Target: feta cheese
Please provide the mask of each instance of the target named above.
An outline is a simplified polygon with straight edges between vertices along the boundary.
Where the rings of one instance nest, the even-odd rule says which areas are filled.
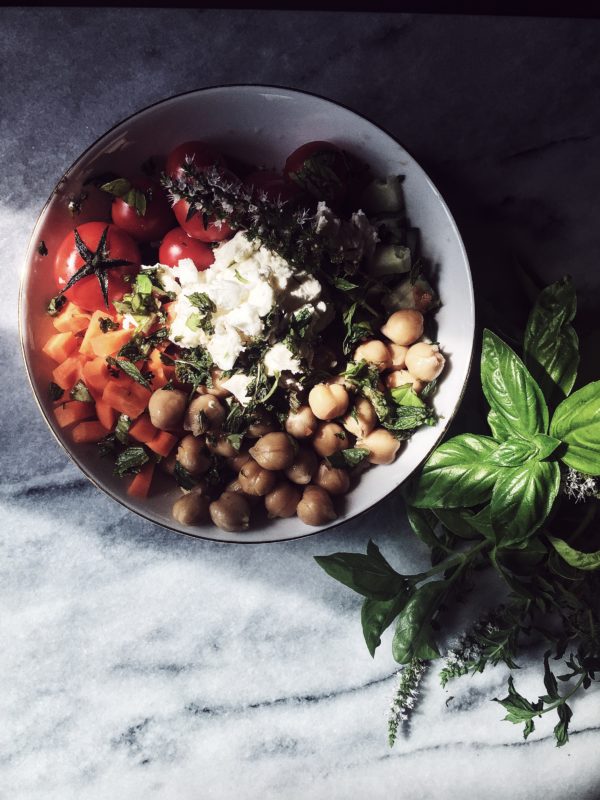
[[[267,375],[273,376],[277,373],[288,371],[297,374],[302,371],[300,362],[284,343],[278,343],[267,350],[264,356],[263,361]]]
[[[248,385],[252,382],[252,378],[241,373],[236,373],[226,380],[221,382],[221,386],[226,389],[244,406],[248,405],[251,399],[247,394]]]

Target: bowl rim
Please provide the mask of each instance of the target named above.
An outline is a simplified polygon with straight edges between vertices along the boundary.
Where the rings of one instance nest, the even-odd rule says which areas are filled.
[[[20,347],[28,381],[38,408],[53,437],[68,457],[94,486],[128,511],[158,527],[192,539],[234,545],[282,544],[303,539],[327,532],[360,518],[373,509],[376,504],[388,498],[402,487],[422,465],[444,438],[462,403],[470,377],[473,364],[475,335],[477,322],[472,275],[468,255],[458,225],[444,198],[422,165],[400,141],[383,126],[375,122],[369,117],[342,103],[320,94],[279,84],[271,84],[235,82],[205,86],[180,92],[164,97],[137,110],[119,120],[99,136],[83,150],[58,179],[37,216],[30,236],[19,281],[17,317]],[[43,406],[33,381],[31,368],[26,355],[23,316],[24,284],[36,239],[36,233],[42,218],[55,195],[57,186],[68,177],[91,150],[103,139],[129,120],[162,104],[181,97],[222,89],[241,89],[275,90],[312,97],[341,108],[362,119],[384,133],[408,154],[424,174],[446,214],[456,235],[460,251],[467,268],[469,303],[473,317],[473,337],[470,342],[470,353],[464,380],[452,413],[446,418],[438,436],[432,445],[409,475],[392,489],[369,506],[348,518],[335,521],[328,525],[304,532],[296,536],[279,539],[221,539],[199,533],[192,533],[157,521],[128,505],[125,501],[100,485],[77,456],[66,447],[54,430]]]

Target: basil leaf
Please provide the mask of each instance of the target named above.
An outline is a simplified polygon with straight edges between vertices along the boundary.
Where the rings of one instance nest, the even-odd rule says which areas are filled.
[[[494,487],[491,504],[491,520],[498,541],[504,546],[521,542],[529,538],[538,529],[548,516],[559,490],[560,478],[560,468],[556,462],[541,462],[535,461],[521,466],[502,470]]]
[[[536,433],[548,431],[548,409],[541,391],[521,360],[512,349],[488,329],[484,330],[481,363],[481,375],[482,387],[493,414],[490,424],[496,438],[504,439],[515,435],[532,436]]]
[[[425,404],[413,389],[411,384],[406,384],[406,385],[395,388],[391,390],[391,396],[398,405],[408,407],[425,408]]]
[[[98,188],[117,197],[122,197],[128,193],[131,189],[131,184],[128,179],[120,178],[105,183]]]
[[[557,552],[568,565],[574,568],[585,571],[591,571],[600,569],[600,551],[588,553],[577,550],[571,547],[568,543],[561,539],[551,536],[547,537]]]
[[[370,654],[373,658],[376,649],[381,643],[381,635],[389,626],[404,607],[409,596],[409,590],[404,590],[395,597],[387,600],[379,600],[368,598],[364,600],[361,611],[361,619],[363,634]]]
[[[437,518],[431,510],[427,509],[423,509],[411,506],[407,506],[407,514],[409,523],[413,531],[418,538],[427,545],[432,548],[438,547],[440,544],[439,540],[435,533],[435,527],[437,523]]]
[[[579,346],[577,334],[571,324],[576,312],[576,294],[570,278],[567,276],[547,287],[541,292],[529,317],[524,338],[524,360],[532,375],[537,381],[548,403],[558,402],[570,393],[575,382],[579,359]]]
[[[511,437],[500,445],[496,451],[491,455],[490,460],[499,466],[508,467],[515,466],[519,466],[537,454],[537,449],[533,442],[521,438]]]
[[[434,581],[423,585],[416,590],[401,611],[395,632],[392,647],[392,653],[395,660],[401,664],[407,663],[414,658],[425,660],[434,659],[440,655],[435,642],[433,628],[431,622],[438,610],[445,596],[447,589],[447,581]]]
[[[490,519],[490,509],[488,505],[482,512],[476,513],[469,509],[435,509],[433,513],[446,528],[456,536],[466,539],[472,539],[479,538],[482,534],[487,538],[493,538],[493,532]]]
[[[537,448],[537,460],[544,460],[554,453],[557,447],[561,444],[560,440],[545,434],[536,434],[533,438],[533,443]]]
[[[558,438],[567,448],[561,458],[567,465],[585,473],[596,476],[600,475],[600,380],[584,386],[566,399],[558,406],[553,417],[550,429],[551,436]]]
[[[384,559],[355,553],[336,553],[329,556],[316,556],[315,560],[323,570],[332,577],[362,595],[374,599],[391,599],[404,590],[406,583],[405,579],[391,568]]]
[[[491,462],[491,456],[498,446],[492,438],[470,434],[462,434],[451,439],[438,447],[425,463],[421,472],[414,480],[409,491],[409,501],[411,505],[422,508],[440,508],[467,507],[486,502],[491,495],[494,484],[501,468]]]
[[[127,448],[118,455],[115,462],[114,474],[121,478],[127,474],[135,474],[139,472],[143,465],[149,461],[149,457],[145,450],[142,446],[133,446]]]
[[[332,467],[337,468],[351,468],[356,466],[366,459],[371,452],[365,448],[348,448],[332,454],[326,458]]]

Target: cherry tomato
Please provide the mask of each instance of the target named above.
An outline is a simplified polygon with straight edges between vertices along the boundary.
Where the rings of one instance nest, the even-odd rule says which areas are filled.
[[[272,170],[258,170],[253,172],[244,179],[244,183],[256,193],[264,192],[269,200],[277,200],[279,197],[283,202],[288,202],[297,199],[301,193],[298,187],[293,183],[282,175]]]
[[[350,170],[348,160],[343,151],[332,143],[324,141],[315,141],[304,144],[288,156],[284,169],[284,174],[304,190],[319,200],[323,200],[334,205],[339,205],[342,201],[347,190],[347,185],[350,178]]]
[[[160,244],[159,253],[159,263],[172,267],[177,266],[180,259],[190,258],[198,270],[202,271],[211,265],[214,261],[214,253],[210,246],[206,243],[191,237],[180,227],[176,227],[167,233]]]
[[[220,227],[216,222],[214,217],[209,217],[206,228],[204,225],[204,218],[202,213],[196,213],[187,221],[190,205],[185,199],[181,199],[173,206],[173,210],[180,225],[189,236],[204,242],[214,242],[223,240],[229,238],[233,235],[233,231],[227,223],[223,221]]]
[[[136,240],[142,242],[157,241],[167,232],[174,222],[170,205],[161,186],[157,183],[146,178],[140,178],[132,181],[132,188],[144,193],[146,201],[146,207],[144,213],[140,214],[134,205],[130,205],[123,197],[116,197],[112,203],[111,212],[113,223],[124,230]]]
[[[54,276],[59,289],[62,290],[77,271],[87,262],[95,264],[96,270],[105,274],[108,281],[108,290],[109,310],[114,311],[113,302],[122,298],[124,294],[130,290],[130,284],[124,280],[124,276],[136,273],[141,262],[140,250],[134,240],[126,233],[115,225],[104,222],[89,222],[78,225],[76,229],[91,256],[85,260],[77,246],[74,231],[68,232],[57,252],[54,268]],[[107,308],[97,273],[82,278],[65,293],[71,301],[86,311],[93,311]],[[104,253],[99,252],[102,235],[107,228],[106,245]],[[110,267],[110,261],[124,260],[132,263],[130,265]]]
[[[165,171],[167,175],[176,178],[182,177],[186,156],[193,156],[195,166],[201,169],[209,167],[214,165],[225,166],[225,159],[219,152],[212,147],[200,141],[192,141],[183,143],[171,151],[167,159]]]

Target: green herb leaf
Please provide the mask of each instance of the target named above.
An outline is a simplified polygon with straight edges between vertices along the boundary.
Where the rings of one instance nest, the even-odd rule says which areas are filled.
[[[492,524],[498,540],[505,546],[517,544],[532,536],[544,522],[550,512],[560,487],[560,469],[556,462],[539,462],[535,461],[518,467],[502,469],[493,490],[491,505],[491,514]]]
[[[521,465],[536,455],[538,451],[533,441],[515,437],[511,437],[500,445],[496,451],[490,457],[491,461],[499,466],[506,467],[519,466]]]
[[[196,486],[198,482],[185,467],[182,466],[179,461],[176,460],[173,475],[178,485],[184,489],[190,490]]]
[[[216,306],[206,293],[194,292],[186,296],[190,303],[194,306],[203,311],[212,313],[216,310]]]
[[[135,381],[146,388],[151,390],[151,383],[142,374],[136,365],[126,359],[120,357],[116,359],[110,356],[105,359],[108,365],[119,369]]]
[[[560,440],[545,434],[536,434],[533,438],[533,443],[537,448],[537,453],[536,458],[539,460],[543,460],[549,458],[561,444]]]
[[[98,322],[101,332],[105,333],[119,329],[119,325],[108,317],[101,317]]]
[[[579,346],[577,334],[571,324],[576,312],[576,297],[571,278],[567,276],[545,288],[540,294],[528,320],[524,340],[524,362],[541,388],[549,404],[553,404],[560,401],[570,393],[575,382],[579,360]]]
[[[556,410],[551,423],[550,434],[561,441],[567,447],[561,458],[568,466],[585,473],[596,476],[600,475],[600,380],[588,384],[560,403]]]
[[[49,384],[49,396],[52,401],[56,401],[62,398],[64,394],[64,390],[56,383],[51,381]]]
[[[387,600],[381,600],[366,598],[363,603],[361,611],[361,620],[363,633],[370,655],[374,657],[376,648],[381,644],[381,636],[398,615],[406,603],[410,595],[409,590],[404,590],[395,597]]]
[[[508,696],[502,699],[493,698],[495,702],[500,703],[508,712],[504,719],[513,723],[518,724],[526,722],[530,720],[535,716],[541,716],[540,712],[544,706],[541,700],[533,704],[515,690],[512,675],[508,679]],[[527,725],[525,733],[529,735],[534,728]]]
[[[548,702],[552,702],[560,699],[557,682],[556,678],[552,672],[549,665],[549,658],[551,653],[550,649],[544,653],[544,683],[548,697]]]
[[[492,438],[470,434],[463,434],[453,438],[438,447],[425,463],[421,472],[412,483],[409,496],[409,500],[412,505],[423,508],[447,508],[468,507],[486,502],[491,496],[493,487],[501,469],[491,461],[491,455],[499,446]]]
[[[584,552],[575,549],[563,540],[553,536],[548,536],[549,540],[556,551],[567,564],[576,569],[586,571],[592,571],[600,569],[600,551],[590,552]]]
[[[114,470],[114,474],[120,478],[128,474],[137,474],[141,469],[149,460],[149,456],[142,446],[132,446],[124,450],[116,457]]]
[[[67,302],[67,297],[61,294],[53,298],[52,298],[47,307],[47,313],[51,316],[56,316],[62,309]]]
[[[81,402],[89,403],[94,402],[94,400],[86,385],[82,380],[78,380],[71,390],[70,395],[71,399]]]
[[[101,190],[111,194],[116,197],[122,197],[128,193],[132,188],[129,180],[122,178],[118,178],[105,183],[99,187]]]
[[[446,528],[456,536],[465,539],[476,539],[482,536],[489,539],[493,539],[494,535],[491,523],[491,511],[488,505],[483,510],[477,513],[469,509],[435,509],[433,513]]]
[[[554,734],[558,747],[562,746],[569,741],[568,730],[569,724],[572,717],[572,711],[570,707],[567,703],[562,703],[557,706],[557,712],[559,719],[559,721],[554,729]]]
[[[399,574],[380,556],[372,555],[366,555],[351,553],[336,553],[329,556],[315,556],[316,563],[332,577],[365,597],[384,600],[393,598],[404,590],[406,586],[405,579]]]
[[[435,659],[440,655],[436,643],[432,623],[446,594],[448,586],[447,581],[433,581],[420,586],[412,595],[400,613],[392,645],[392,653],[395,660],[402,665],[414,658],[425,660]]]
[[[338,289],[342,291],[350,291],[359,288],[358,284],[353,283],[341,277],[335,277],[333,280],[333,285]]]
[[[545,433],[548,427],[548,409],[540,389],[517,354],[498,337],[490,331],[484,330],[481,363],[481,377],[483,390],[493,413],[491,427],[496,438],[506,439],[516,434],[526,438],[540,432]]]
[[[132,421],[130,417],[124,414],[120,414],[114,431],[116,439],[124,445],[126,445],[129,440],[129,434],[128,434]]]
[[[408,407],[425,408],[425,404],[421,398],[416,393],[410,383],[391,390],[391,395],[397,405]]]
[[[348,448],[332,454],[326,459],[333,468],[351,468],[356,466],[368,458],[370,451],[365,448]]]

